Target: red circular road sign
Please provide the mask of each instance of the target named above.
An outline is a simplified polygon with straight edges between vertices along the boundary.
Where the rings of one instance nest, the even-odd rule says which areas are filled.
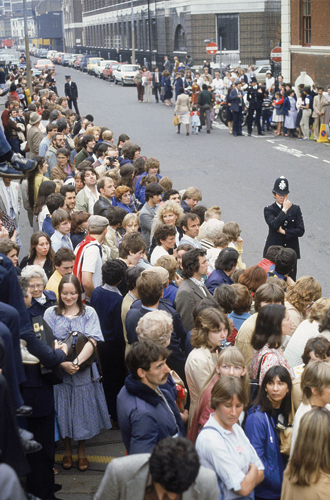
[[[216,43],[214,42],[209,42],[206,47],[206,51],[210,54],[213,55],[218,51],[218,47]]]
[[[272,49],[270,56],[273,62],[280,63],[281,61],[281,47],[274,47],[276,48]]]

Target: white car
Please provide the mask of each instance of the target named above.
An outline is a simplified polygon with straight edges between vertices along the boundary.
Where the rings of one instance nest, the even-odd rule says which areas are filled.
[[[52,59],[53,57],[57,51],[55,50],[49,50],[47,53],[47,59],[53,60]]]
[[[69,59],[68,63],[69,67],[73,67],[74,66],[74,62],[75,62],[78,56],[78,54],[72,54],[70,58]]]
[[[103,71],[106,65],[112,62],[116,62],[117,61],[107,60],[102,60],[97,63],[97,65],[94,65],[93,68],[95,76],[99,78],[102,78]]]
[[[123,87],[124,85],[129,84],[135,84],[134,79],[135,76],[139,69],[139,65],[126,64],[124,65],[120,65],[114,70],[113,75],[115,84],[120,83],[121,83]]]

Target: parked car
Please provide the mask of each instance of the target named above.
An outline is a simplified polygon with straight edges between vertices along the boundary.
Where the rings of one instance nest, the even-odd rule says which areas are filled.
[[[54,64],[51,60],[47,59],[38,59],[34,67],[39,70],[48,69],[54,69]]]
[[[69,61],[72,55],[71,53],[64,53],[62,57],[62,58],[61,62],[62,66],[69,66]]]
[[[98,61],[97,65],[94,65],[94,75],[99,78],[102,78],[103,73],[103,69],[104,69],[106,65],[112,62],[111,60],[104,60],[99,62]]]
[[[104,68],[102,74],[102,78],[106,80],[113,81],[113,71],[117,68],[120,63],[119,63],[116,61],[108,63],[107,63]]]
[[[97,56],[89,55],[84,55],[81,60],[80,63],[80,70],[84,72],[88,71],[87,70],[87,64],[89,59],[91,58],[95,58]]]
[[[47,58],[47,56],[48,50],[43,48],[42,48],[38,50],[40,51],[39,52],[38,57],[43,58]]]
[[[258,82],[261,83],[265,83],[266,81],[266,72],[271,70],[270,66],[268,65],[264,65],[266,66],[261,66],[254,69],[255,76]]]
[[[103,61],[105,59],[98,57],[92,57],[88,59],[87,66],[87,73],[91,75],[95,74],[95,68],[99,62]]]
[[[74,69],[79,69],[80,71],[80,64],[84,56],[85,55],[81,54],[77,56],[73,64]]]
[[[56,52],[56,50],[48,50],[47,54],[47,58],[51,60],[52,60],[52,59]]]
[[[78,56],[78,54],[71,54],[71,56],[69,60],[69,64],[68,62],[69,67],[73,67],[74,65],[74,63]]]
[[[57,52],[54,57],[53,60],[54,63],[57,64],[61,64],[62,60],[62,56],[65,54],[62,52]]]
[[[121,83],[123,87],[124,85],[129,84],[135,84],[134,82],[134,78],[136,74],[139,69],[139,65],[133,65],[129,64],[125,65],[121,64],[122,65],[118,65],[117,69],[113,71],[114,80],[115,84],[120,83]]]

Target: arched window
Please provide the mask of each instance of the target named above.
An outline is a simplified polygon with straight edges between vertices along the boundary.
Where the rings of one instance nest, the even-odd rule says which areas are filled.
[[[184,28],[183,29],[182,25],[178,25],[176,29],[175,35],[174,50],[177,51],[186,51],[186,40]]]

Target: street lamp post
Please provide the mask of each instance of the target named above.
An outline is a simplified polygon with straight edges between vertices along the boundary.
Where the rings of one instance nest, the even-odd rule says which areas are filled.
[[[135,36],[134,21],[133,2],[133,0],[131,0],[131,24],[132,42],[132,64],[135,64]]]
[[[26,63],[27,81],[27,85],[30,92],[31,97],[32,95],[32,87],[31,66],[30,58],[29,45],[28,28],[27,17],[27,9],[26,0],[23,0],[24,23],[25,44],[26,58]]]

